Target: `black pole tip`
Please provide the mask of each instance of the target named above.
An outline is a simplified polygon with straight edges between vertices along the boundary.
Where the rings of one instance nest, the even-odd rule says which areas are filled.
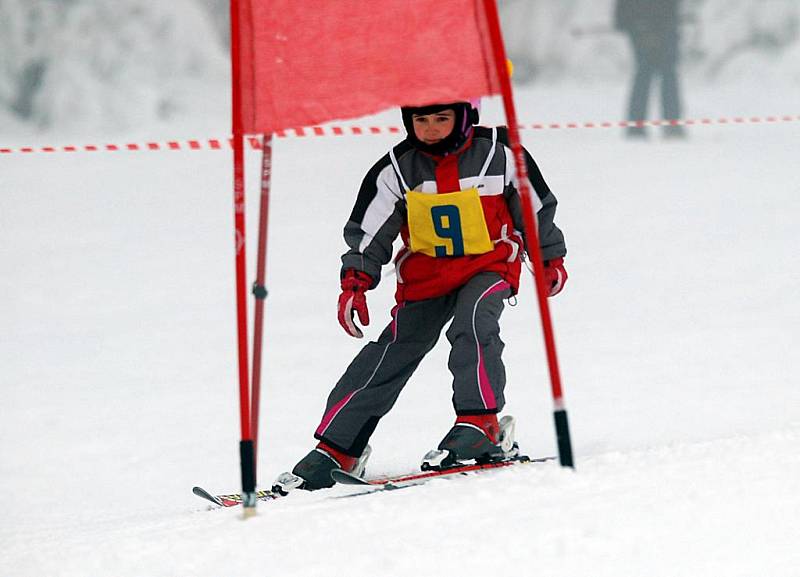
[[[570,435],[567,414],[565,409],[559,409],[554,412],[554,416],[556,431],[559,454],[559,458],[561,466],[574,468],[574,463]]]

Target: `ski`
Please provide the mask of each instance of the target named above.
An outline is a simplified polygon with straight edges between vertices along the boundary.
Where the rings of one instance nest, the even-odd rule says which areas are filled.
[[[220,507],[232,507],[242,504],[242,494],[231,494],[215,495],[200,487],[196,486],[191,491],[196,495]],[[268,490],[261,490],[256,492],[257,499],[260,501],[270,501],[282,497],[280,493]]]
[[[472,464],[463,463],[442,469],[428,470],[393,476],[370,478],[364,478],[353,475],[340,469],[334,469],[331,473],[331,477],[335,482],[346,485],[354,485],[381,490],[390,490],[419,485],[435,478],[449,477],[474,473],[517,465],[548,462],[556,459],[556,457],[531,458],[521,455],[512,458],[488,463]],[[213,494],[199,486],[195,486],[192,490],[194,494],[219,507],[230,507],[242,505],[242,494]],[[286,496],[276,491],[268,490],[261,490],[256,493],[258,501],[271,501]]]
[[[340,469],[332,470],[331,477],[338,483],[349,485],[369,486],[381,489],[393,489],[422,484],[432,479],[473,473],[523,464],[542,463],[555,460],[556,457],[531,458],[523,455],[504,460],[477,464],[462,463],[442,469],[423,471],[394,476],[371,478],[364,478],[353,475]]]

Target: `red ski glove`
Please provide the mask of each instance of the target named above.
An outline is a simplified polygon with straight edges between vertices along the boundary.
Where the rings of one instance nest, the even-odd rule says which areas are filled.
[[[567,272],[563,265],[563,259],[561,257],[544,262],[544,282],[549,291],[547,296],[552,297],[558,294],[562,289],[568,278]]]
[[[371,276],[363,272],[348,268],[341,282],[342,292],[339,297],[338,304],[338,320],[340,324],[349,335],[358,338],[363,338],[363,333],[355,323],[354,319],[356,312],[362,325],[369,325],[369,316],[365,294],[372,284]]]

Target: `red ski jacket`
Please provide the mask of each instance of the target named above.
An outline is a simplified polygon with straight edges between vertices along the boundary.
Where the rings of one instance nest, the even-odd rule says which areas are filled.
[[[497,272],[517,291],[525,242],[523,232],[524,228],[516,169],[505,128],[492,129],[478,126],[469,142],[456,153],[443,157],[433,157],[416,149],[407,140],[400,143],[374,165],[363,181],[354,209],[344,229],[344,238],[350,248],[342,257],[342,275],[350,268],[370,274],[373,289],[380,281],[382,266],[391,261],[393,241],[400,235],[404,244],[394,259],[397,276],[396,302],[434,298],[453,292],[479,272]],[[544,261],[566,255],[563,235],[553,221],[557,203],[530,154],[524,151],[537,214],[540,249]]]

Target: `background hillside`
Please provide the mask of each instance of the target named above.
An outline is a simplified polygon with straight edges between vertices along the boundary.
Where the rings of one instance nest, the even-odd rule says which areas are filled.
[[[22,136],[29,140],[43,134],[98,135],[131,133],[226,133],[228,125],[228,2],[217,0],[0,0],[0,129],[5,138]],[[763,92],[781,94],[791,103],[800,90],[800,4],[795,0],[685,0],[683,34],[684,73],[689,93],[746,82],[761,84]],[[610,29],[613,0],[500,0],[500,5],[509,52],[515,63],[517,85],[558,92],[565,85],[574,84],[601,92],[604,87],[625,85],[630,67],[630,56],[625,38]],[[620,102],[613,111],[619,117],[623,106]]]

